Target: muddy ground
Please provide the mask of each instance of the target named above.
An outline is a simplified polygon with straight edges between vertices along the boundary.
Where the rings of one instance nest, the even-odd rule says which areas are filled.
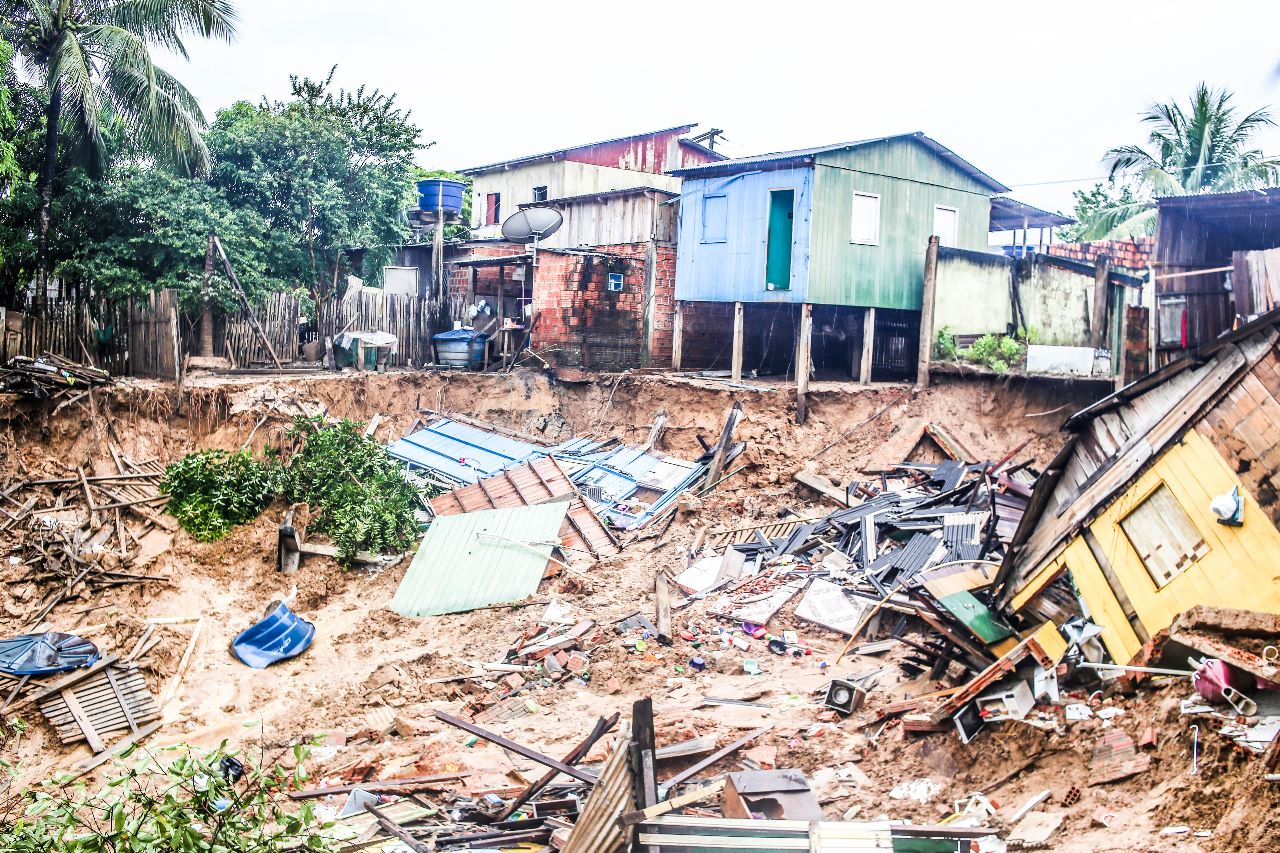
[[[750,443],[728,479],[662,537],[647,538],[591,568],[585,581],[569,575],[545,581],[535,600],[559,599],[604,626],[639,609],[651,614],[654,569],[680,570],[697,528],[724,529],[772,518],[785,509],[818,515],[829,510],[815,495],[791,480],[805,466],[842,483],[905,457],[922,425],[939,422],[979,458],[998,459],[1020,447],[1014,459],[1042,467],[1059,447],[1061,421],[1105,390],[1021,379],[947,379],[922,392],[903,386],[817,385],[807,425],[794,425],[794,400],[784,388],[729,389],[714,381],[643,375],[597,377],[594,382],[564,383],[532,372],[484,376],[418,373],[336,377],[194,378],[181,391],[148,382],[124,381],[98,397],[98,418],[77,403],[50,418],[47,407],[12,401],[0,407],[0,473],[5,481],[108,469],[105,443],[112,439],[135,460],[171,461],[196,448],[279,445],[292,415],[302,411],[364,421],[382,415],[376,438],[389,442],[433,411],[465,414],[550,441],[588,435],[641,442],[659,410],[669,415],[659,449],[689,459],[702,451],[697,436],[714,441],[728,405],[740,399],[746,414],[736,436]],[[723,744],[768,722],[774,726],[745,757],[764,766],[800,767],[818,781],[828,817],[942,819],[976,792],[997,804],[994,826],[1042,789],[1052,792],[1045,810],[1066,813],[1049,847],[1065,851],[1280,850],[1279,796],[1261,780],[1259,765],[1206,738],[1197,775],[1190,775],[1190,738],[1177,706],[1182,687],[1141,686],[1107,699],[1127,712],[1113,721],[1136,739],[1151,725],[1157,734],[1150,770],[1125,782],[1089,787],[1087,767],[1102,721],[1074,724],[1061,735],[1014,723],[991,726],[966,746],[951,734],[908,735],[898,726],[860,728],[867,714],[833,722],[810,695],[832,676],[819,662],[834,659],[843,638],[794,619],[788,607],[770,627],[797,630],[814,651],[802,659],[763,657],[764,677],[747,676],[732,656],[701,675],[688,670],[689,644],[641,656],[604,631],[592,654],[591,681],[531,691],[531,713],[491,727],[534,748],[562,755],[587,732],[595,715],[629,711],[634,699],[651,695],[656,705],[659,745],[711,733]],[[254,747],[280,747],[312,734],[327,739],[312,761],[318,778],[337,778],[371,765],[378,778],[467,768],[470,791],[515,787],[541,769],[489,745],[464,746],[465,734],[430,719],[431,709],[456,710],[467,697],[457,687],[428,681],[469,671],[468,661],[495,661],[542,613],[544,604],[413,620],[385,609],[409,561],[373,574],[311,556],[291,579],[275,572],[275,529],[284,507],[275,507],[218,543],[200,545],[181,531],[157,545],[152,569],[170,582],[122,588],[91,601],[60,604],[49,626],[83,633],[107,651],[127,652],[145,629],[144,617],[204,617],[202,637],[154,744],[183,741],[211,747],[223,738]],[[262,671],[246,668],[228,653],[231,639],[296,585],[294,609],[317,626],[316,641],[304,655]],[[36,717],[21,737],[5,742],[0,757],[17,763],[19,788],[89,755],[86,746],[67,750]],[[150,685],[159,696],[170,684],[193,628],[187,623],[163,626],[161,644],[143,660]],[[886,668],[868,708],[939,686],[901,682],[892,661],[854,657],[834,669],[838,675]],[[17,634],[40,591],[7,583],[0,590],[0,635]],[[938,789],[926,803],[888,796],[900,782],[931,779]],[[757,697],[770,708],[705,704],[706,697]],[[1211,835],[1161,835],[1176,824]],[[1116,815],[1107,828],[1093,820],[1098,810]]]

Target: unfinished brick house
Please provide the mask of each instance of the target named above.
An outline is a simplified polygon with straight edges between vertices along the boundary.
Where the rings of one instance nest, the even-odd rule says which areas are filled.
[[[460,171],[473,179],[473,239],[453,249],[450,289],[455,307],[484,300],[509,328],[512,324],[531,331],[532,346],[552,365],[601,371],[671,364],[674,303],[675,219],[681,179],[664,174],[668,170],[722,160],[723,156],[685,137],[694,125],[686,125]],[[553,208],[563,215],[562,228],[539,242],[535,260],[530,247],[501,239],[500,224],[510,214],[533,207]],[[498,347],[509,350],[520,343],[503,340]],[[522,338],[520,330],[502,334]]]

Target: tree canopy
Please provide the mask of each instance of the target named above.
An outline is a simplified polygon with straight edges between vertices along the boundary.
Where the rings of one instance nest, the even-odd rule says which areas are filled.
[[[1133,197],[1094,209],[1081,234],[1084,239],[1119,238],[1155,233],[1155,212],[1151,202],[1155,197],[1252,189],[1275,184],[1280,177],[1280,163],[1251,146],[1255,132],[1276,123],[1265,108],[1241,115],[1232,102],[1233,94],[1225,89],[1213,89],[1201,82],[1184,106],[1176,102],[1154,104],[1141,114],[1142,121],[1150,128],[1147,145],[1122,145],[1108,150],[1103,159],[1111,180],[1131,183]]]

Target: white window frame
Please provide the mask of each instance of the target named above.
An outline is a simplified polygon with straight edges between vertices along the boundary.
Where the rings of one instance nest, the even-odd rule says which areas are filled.
[[[882,201],[881,194],[854,190],[851,195],[851,207],[850,244],[877,246],[880,245],[880,240],[882,217]],[[854,212],[856,208],[856,200],[860,197],[875,199],[876,205],[875,231],[873,239],[863,239],[853,231],[857,224]]]
[[[959,231],[960,227],[959,218],[959,209],[953,206],[936,204],[934,207],[934,219],[931,225],[931,230],[936,230],[937,218],[937,211],[942,210],[951,212],[954,216],[954,233],[951,235],[952,239],[951,243],[946,242],[941,234],[935,235],[939,237],[939,243],[941,246],[958,247],[959,241]]]
[[[1161,481],[1119,519],[1118,525],[1144,567],[1157,590],[1163,589],[1205,556],[1211,550],[1207,541],[1175,493],[1165,482]],[[1135,537],[1134,522],[1139,512],[1156,513],[1155,518],[1142,521],[1145,535],[1142,541]],[[1161,513],[1152,502],[1158,494],[1167,504],[1167,512]],[[1169,553],[1175,553],[1174,560],[1165,572],[1163,564],[1170,560]],[[1188,541],[1178,542],[1180,532]],[[1164,530],[1150,530],[1153,525]],[[1181,517],[1169,517],[1176,512]]]

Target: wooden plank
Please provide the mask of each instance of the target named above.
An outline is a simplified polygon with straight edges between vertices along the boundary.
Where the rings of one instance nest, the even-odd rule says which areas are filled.
[[[684,781],[692,777],[721,760],[772,729],[773,724],[771,723],[753,731],[729,744],[711,755],[665,781],[660,784],[660,794],[670,790]]]
[[[95,753],[100,752],[105,748],[87,713],[80,706],[73,692],[68,689],[61,692],[61,697],[72,714],[76,723],[84,735],[90,747]]]
[[[731,380],[737,382],[741,381],[744,345],[744,306],[742,302],[734,302],[733,330],[731,360]]]
[[[672,622],[670,590],[664,571],[655,571],[655,589],[656,611],[655,625],[657,629],[657,637],[660,643],[667,645],[672,645]]]
[[[723,789],[726,780],[722,778],[681,795],[640,810],[629,812],[619,817],[620,825],[629,826],[658,817],[671,811],[703,800],[719,792]]]
[[[797,345],[796,364],[797,423],[802,424],[806,422],[808,413],[807,400],[811,369],[812,323],[812,305],[806,302],[801,307],[799,337]]]
[[[796,471],[793,477],[795,481],[817,492],[828,499],[844,507],[849,507],[845,491],[834,486],[825,478],[806,470]]]
[[[673,371],[680,371],[682,367],[684,314],[684,304],[683,300],[676,300],[673,324],[672,359],[671,366]],[[475,268],[473,268],[473,279],[474,281]]]
[[[496,744],[512,752],[556,770],[580,781],[593,784],[597,781],[598,777],[589,771],[570,766],[467,721],[460,719],[437,709],[433,715],[442,721]]]

